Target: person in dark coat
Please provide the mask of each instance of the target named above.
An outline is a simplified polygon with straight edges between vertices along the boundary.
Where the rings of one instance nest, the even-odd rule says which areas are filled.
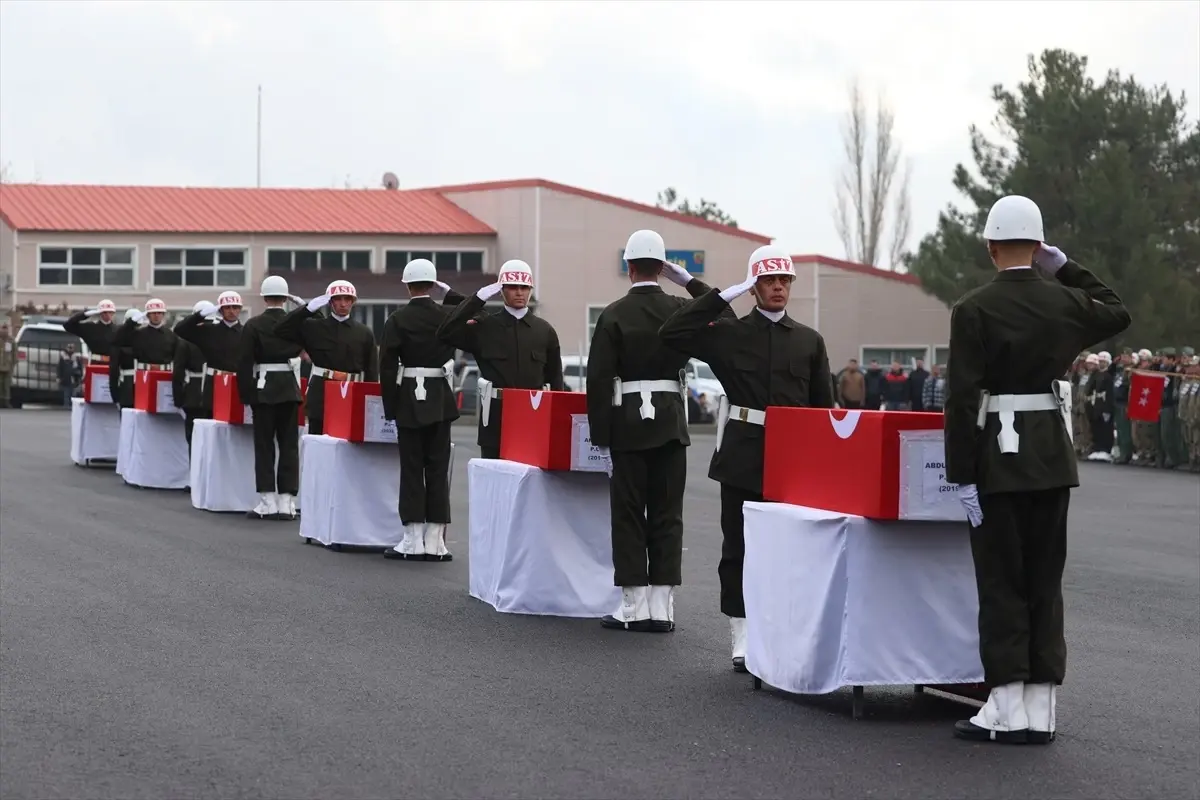
[[[482,458],[500,459],[502,400],[501,392],[504,388],[565,391],[559,338],[550,323],[533,314],[528,305],[533,287],[532,270],[525,261],[509,260],[502,265],[496,282],[479,290],[476,295],[459,304],[440,326],[438,336],[444,342],[474,355],[480,370],[478,440]],[[504,307],[497,311],[484,311],[486,302],[499,295],[503,295]]]
[[[134,407],[134,388],[135,364],[131,347],[117,344],[116,339],[119,328],[114,332],[110,347],[109,373],[110,383],[110,393],[117,406],[122,409]],[[122,324],[137,318],[141,312],[136,309],[128,309],[124,315]]]
[[[96,308],[72,314],[63,324],[64,331],[79,337],[87,346],[90,354],[90,363],[109,363],[112,349],[112,343],[118,328],[113,322],[116,310],[115,304],[111,300],[105,299],[99,302]],[[110,393],[115,400],[115,385],[110,385]]]
[[[173,368],[177,337],[165,324],[166,306],[162,299],[152,298],[145,303],[145,312],[134,310],[116,334],[112,342],[113,346],[130,348],[135,370],[158,370],[170,372]],[[129,379],[130,406],[132,404],[133,378]]]
[[[688,422],[686,368],[688,357],[665,346],[658,336],[659,327],[688,301],[665,293],[658,283],[661,274],[696,298],[711,288],[668,260],[662,236],[652,230],[640,230],[631,234],[623,254],[632,286],[626,295],[607,306],[597,321],[588,352],[588,413],[591,442],[611,459],[610,504],[611,530],[615,585],[622,587],[622,602],[613,613],[602,618],[603,627],[631,631],[668,632],[674,630],[674,593],[682,581],[683,507],[687,473]]]
[[[175,333],[181,338],[197,346],[203,354],[205,365],[202,386],[201,408],[212,411],[214,386],[217,377],[223,375],[236,376],[243,325],[240,319],[243,303],[239,292],[225,291],[220,294],[216,306],[205,300],[199,310],[179,321],[175,327]]]
[[[385,419],[395,421],[400,458],[400,485],[398,509],[404,531],[402,541],[384,553],[386,558],[445,562],[453,559],[445,545],[445,530],[450,521],[449,473],[451,461],[451,427],[459,414],[451,380],[455,348],[438,339],[438,330],[453,308],[466,298],[438,280],[435,265],[427,259],[416,259],[406,264],[401,277],[410,294],[409,302],[390,316],[385,324],[380,352],[380,380]]]
[[[746,635],[742,577],[744,554],[743,503],[762,500],[765,409],[770,406],[832,408],[835,402],[826,345],[820,333],[793,320],[785,313],[796,271],[789,255],[778,246],[768,245],[756,249],[749,259],[747,280],[723,291],[712,290],[685,305],[666,321],[658,333],[667,347],[708,363],[727,394],[722,398],[709,477],[721,484],[722,555],[718,569],[721,586],[720,610],[730,619],[734,670],[745,672]],[[730,301],[750,291],[755,295],[756,308],[739,319],[731,313]]]
[[[1078,485],[1077,463],[1068,429],[1070,409],[1059,379],[1068,372],[1079,353],[1126,330],[1132,319],[1117,294],[1055,247],[1043,244],[1042,214],[1034,202],[1022,196],[1007,196],[994,203],[984,227],[988,250],[999,274],[990,282],[964,295],[952,309],[944,428],[947,481],[955,485],[970,522],[970,538],[979,597],[980,656],[991,695],[977,715],[956,724],[955,735],[974,741],[1047,743],[1055,737],[1056,690],[1065,676],[1066,650],[1063,627],[1062,575],[1066,559],[1069,489]]]
[[[286,280],[279,276],[267,276],[261,284],[260,293],[266,310],[248,321],[241,332],[236,369],[239,397],[252,411],[256,490],[261,500],[247,515],[252,518],[290,520],[296,518],[296,497],[299,492],[300,468],[299,448],[300,368],[300,345],[276,336],[276,329],[286,316],[284,305],[291,298]]]
[[[924,386],[929,377],[929,372],[925,369],[923,360],[918,358],[908,376],[909,407],[911,411],[918,412],[927,410],[924,405]]]
[[[369,327],[350,317],[357,295],[355,286],[347,280],[335,280],[329,284],[324,295],[316,297],[287,314],[274,330],[275,336],[298,345],[307,353],[312,363],[305,403],[305,410],[309,435],[323,435],[325,384],[326,380],[377,382],[378,378],[377,346],[374,334]],[[318,313],[327,306],[329,311],[328,317]]]
[[[205,408],[203,403],[205,368],[203,351],[194,344],[178,336],[173,365],[172,383],[176,407],[183,410],[185,422],[185,436],[190,452],[195,420],[211,417],[211,406]],[[205,301],[200,301],[194,305],[192,313],[198,313],[212,304]]]

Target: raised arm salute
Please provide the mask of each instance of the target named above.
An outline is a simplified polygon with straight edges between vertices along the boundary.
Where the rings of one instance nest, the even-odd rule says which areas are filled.
[[[1065,676],[1062,586],[1070,489],[1078,484],[1076,459],[1065,420],[1070,414],[1057,383],[1082,351],[1128,328],[1131,316],[1113,291],[1057,248],[1042,244],[1043,224],[1039,207],[1029,198],[1009,195],[994,203],[985,226],[988,251],[999,273],[991,282],[963,296],[952,310],[945,422],[947,480],[956,484],[969,518],[979,600],[980,654],[991,696],[977,715],[956,724],[956,735],[970,740],[1045,743],[1053,740],[1057,686]]]

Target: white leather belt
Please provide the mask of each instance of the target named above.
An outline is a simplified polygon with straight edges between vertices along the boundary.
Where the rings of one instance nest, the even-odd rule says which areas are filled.
[[[274,372],[279,373],[288,372],[293,373],[296,378],[297,384],[299,384],[299,358],[283,362],[255,364],[253,368],[253,372],[258,378],[256,388],[261,389],[265,388],[267,374]]]
[[[89,358],[89,363],[94,364],[105,364],[109,363],[109,356],[103,355],[92,354]]]
[[[204,373],[203,369],[199,371],[191,371],[185,370],[185,381],[189,381],[199,379],[203,381],[205,373]]]
[[[134,377],[136,370],[134,369],[120,369],[119,372],[120,377]]]
[[[135,362],[135,370],[152,371],[173,371],[173,365],[158,364],[136,361]]]
[[[765,426],[765,410],[752,409],[730,404],[727,396],[723,395],[720,399],[717,423],[716,440],[716,450],[720,450],[726,424],[731,420],[735,420],[761,426]]]
[[[483,426],[488,427],[490,420],[490,409],[492,401],[499,396],[500,390],[491,382],[481,378],[477,382],[478,399],[479,407],[480,419]]]
[[[423,401],[427,399],[427,390],[425,384],[425,378],[438,379],[444,379],[448,386],[452,386],[453,360],[440,367],[435,368],[429,367],[404,367],[400,364],[396,380],[397,385],[401,385],[404,378],[411,378],[415,380],[414,396],[417,401]]]
[[[655,409],[652,402],[652,393],[667,393],[679,395],[684,402],[685,412],[687,407],[686,400],[686,384],[680,381],[664,380],[653,380],[623,381],[619,378],[614,378],[613,407],[622,406],[622,399],[624,395],[640,395],[641,402],[640,409],[640,415],[643,420],[650,420],[655,419]]]
[[[998,439],[1001,453],[1014,454],[1019,451],[1019,435],[1015,430],[1015,414],[1019,412],[1050,411],[1062,411],[1062,406],[1058,397],[1054,393],[1016,395],[1012,394],[994,395],[983,391],[976,425],[981,429],[985,426],[987,414],[994,413],[998,415],[1000,424]]]
[[[321,367],[313,366],[311,376],[325,379],[341,381],[362,381],[364,376],[363,372],[355,372],[353,373],[333,370]]]

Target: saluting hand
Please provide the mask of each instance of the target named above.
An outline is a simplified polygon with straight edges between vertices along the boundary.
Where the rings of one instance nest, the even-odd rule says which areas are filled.
[[[137,309],[132,309],[133,313],[130,315],[130,319],[139,325],[145,322],[147,318],[145,312]]]
[[[754,275],[750,275],[741,283],[723,290],[720,294],[721,298],[728,303],[750,291],[756,283],[757,279]]]
[[[307,308],[309,312],[315,312],[329,304],[331,297],[326,294],[314,298],[307,303]]]
[[[685,288],[692,279],[691,274],[684,268],[672,262],[665,262],[663,267],[662,274],[675,284]]]
[[[1053,277],[1068,259],[1067,255],[1059,248],[1042,243],[1034,254],[1034,262],[1036,266],[1049,276]]]
[[[103,312],[99,309],[91,309],[86,311],[85,312],[85,317],[94,317],[99,315]]]
[[[301,297],[294,295],[289,295],[289,300],[298,306],[302,305],[306,305],[306,301],[304,301]]]
[[[501,293],[503,287],[501,283],[497,282],[484,287],[479,290],[476,295],[479,299],[485,302],[490,300]]]
[[[203,304],[198,312],[202,318],[210,319],[219,315],[219,308],[214,304],[207,301],[203,301]]]
[[[443,300],[449,292],[451,288],[449,285],[441,281],[436,281],[430,291],[430,297],[436,300]]]

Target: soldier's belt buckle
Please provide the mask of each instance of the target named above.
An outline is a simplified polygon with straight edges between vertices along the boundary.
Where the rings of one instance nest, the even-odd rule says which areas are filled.
[[[747,421],[748,415],[748,409],[744,408],[739,409],[738,419],[741,421]]]
[[[348,373],[336,371],[332,373],[332,377],[336,380],[341,381],[346,381],[349,377]]]

